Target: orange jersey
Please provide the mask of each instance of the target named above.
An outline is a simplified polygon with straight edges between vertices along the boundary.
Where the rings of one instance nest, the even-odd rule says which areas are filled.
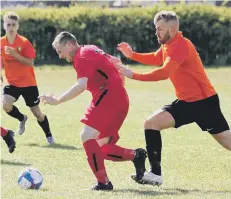
[[[11,85],[19,87],[23,87],[36,86],[36,81],[33,67],[32,66],[28,66],[22,63],[15,58],[5,53],[5,49],[4,51],[5,46],[9,46],[14,48],[17,49],[18,53],[23,56],[27,58],[34,59],[36,56],[35,51],[32,45],[29,41],[29,40],[24,37],[17,34],[16,38],[13,44],[9,44],[6,36],[1,37],[1,55],[3,62],[3,63],[5,70],[5,75],[8,82]]]
[[[144,81],[157,81],[166,79],[170,78],[175,88],[176,95],[179,100],[183,100],[187,102],[191,102],[201,100],[209,97],[216,94],[215,90],[211,84],[206,74],[201,60],[194,46],[189,39],[183,37],[180,31],[176,36],[165,44],[161,45],[160,49],[153,53],[137,53],[133,52],[132,59],[139,62],[144,64],[155,65],[163,65],[162,67],[155,70],[149,73],[140,74],[136,73],[133,74],[133,79]]]

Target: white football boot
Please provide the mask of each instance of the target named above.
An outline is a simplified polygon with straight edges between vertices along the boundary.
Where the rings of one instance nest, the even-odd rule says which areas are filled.
[[[149,172],[145,172],[144,176],[142,178],[142,182],[143,184],[147,184],[159,186],[163,183],[163,179],[162,176],[156,175],[150,171]]]

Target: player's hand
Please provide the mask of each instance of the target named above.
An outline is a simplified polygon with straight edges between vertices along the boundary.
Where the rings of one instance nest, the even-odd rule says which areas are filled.
[[[122,64],[122,61],[119,59],[115,57],[110,55],[110,59],[114,66],[118,69],[117,65]],[[120,76],[122,80],[123,85],[125,85],[125,78],[123,74],[121,73],[120,72],[119,70]]]
[[[131,79],[132,79],[133,75],[133,73],[131,69],[126,66],[122,64],[117,64],[116,66],[122,75],[123,75]]]
[[[116,57],[112,56],[110,56],[110,59],[114,66],[119,65],[117,64],[122,64],[121,60]]]
[[[52,105],[58,105],[59,103],[58,104],[58,99],[52,94],[48,95],[43,95],[39,96],[39,97],[41,101],[45,106],[47,104]]]
[[[133,51],[131,47],[128,43],[124,42],[121,43],[117,45],[117,49],[122,52],[125,57],[129,58],[133,57],[132,56]]]
[[[15,48],[9,46],[5,46],[4,51],[5,49],[5,53],[9,55],[14,56],[18,53],[17,52]]]

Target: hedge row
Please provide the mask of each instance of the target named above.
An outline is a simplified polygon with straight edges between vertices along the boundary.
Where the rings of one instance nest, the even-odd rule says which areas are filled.
[[[51,45],[55,35],[64,30],[72,32],[77,37],[79,44],[95,44],[99,46],[107,52],[116,55],[121,55],[116,49],[117,44],[123,41],[130,43],[134,50],[140,52],[150,52],[156,50],[159,46],[155,35],[155,31],[153,23],[153,18],[156,13],[161,10],[173,10],[180,16],[180,28],[184,35],[190,39],[196,46],[205,64],[210,65],[219,64],[226,65],[231,64],[231,12],[230,8],[219,8],[214,6],[184,5],[173,6],[175,7],[165,6],[157,6],[149,8],[128,8],[120,9],[75,7],[63,8],[18,8],[14,10],[18,13],[21,19],[20,26],[20,34],[24,35],[30,39],[35,47],[37,52],[36,64],[53,63],[57,64],[61,63]],[[1,18],[6,10],[2,10]],[[4,31],[2,26],[1,33],[3,35]]]

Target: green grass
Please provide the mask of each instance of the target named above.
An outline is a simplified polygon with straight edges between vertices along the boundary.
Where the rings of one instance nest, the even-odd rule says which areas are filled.
[[[22,136],[16,135],[17,147],[13,154],[9,154],[5,143],[1,140],[1,190],[3,199],[89,199],[93,198],[104,199],[151,199],[155,198],[170,199],[222,198],[231,199],[231,153],[223,148],[207,133],[201,131],[194,123],[179,129],[169,129],[162,132],[163,146],[162,160],[164,183],[161,188],[136,184],[130,179],[130,175],[135,171],[131,162],[125,162],[117,163],[106,161],[108,175],[114,186],[114,192],[93,192],[85,189],[90,187],[96,182],[86,160],[84,151],[82,147],[79,134],[83,126],[79,121],[90,101],[90,94],[86,92],[74,100],[55,107],[41,105],[42,111],[47,114],[50,121],[50,125],[57,144],[53,146],[48,146],[44,135],[32,114],[25,105],[22,97],[16,104],[22,112],[27,114],[29,118],[26,131]],[[129,114],[120,132],[121,138],[117,144],[131,148],[144,147],[143,123],[146,117],[163,105],[169,103],[175,99],[174,89],[169,81],[143,83],[138,81],[126,80],[126,85],[130,98],[130,109]],[[51,92],[56,95],[60,94],[72,85],[76,80],[75,71],[70,67],[59,68],[53,67],[36,68],[36,73],[40,94],[47,94]],[[207,69],[210,79],[220,96],[222,110],[227,120],[231,125],[231,79],[231,68]],[[20,171],[28,165],[39,169],[44,176],[44,184],[40,190],[21,190],[17,184],[17,177]],[[13,129],[17,129],[17,121],[2,112],[2,125]],[[150,71],[150,67],[137,67],[135,71]]]

